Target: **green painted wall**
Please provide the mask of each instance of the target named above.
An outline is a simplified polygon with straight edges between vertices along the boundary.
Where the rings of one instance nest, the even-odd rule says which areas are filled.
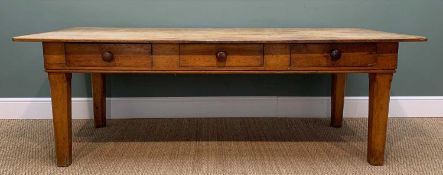
[[[443,96],[443,57],[443,9],[443,0],[281,0],[113,0],[0,0],[0,97],[49,97],[49,91],[47,78],[43,68],[41,45],[37,43],[13,43],[10,38],[17,35],[48,31],[61,28],[77,26],[128,27],[361,27],[394,32],[423,35],[429,38],[428,43],[401,43],[399,67],[393,82],[393,95],[406,96]],[[182,96],[265,95],[324,96],[329,95],[330,79],[329,75],[161,75],[111,75],[107,84],[109,96]],[[368,86],[367,74],[350,75],[348,84],[347,95],[358,96],[367,96]],[[74,73],[73,80],[73,95],[79,97],[90,96],[90,77]]]

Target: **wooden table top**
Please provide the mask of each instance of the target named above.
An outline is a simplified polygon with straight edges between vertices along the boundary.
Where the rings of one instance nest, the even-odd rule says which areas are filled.
[[[337,43],[360,42],[403,42],[426,41],[426,37],[412,35],[408,35],[356,28],[109,28],[87,27],[75,27],[49,32],[13,37],[13,41],[36,42],[90,42],[123,43]]]

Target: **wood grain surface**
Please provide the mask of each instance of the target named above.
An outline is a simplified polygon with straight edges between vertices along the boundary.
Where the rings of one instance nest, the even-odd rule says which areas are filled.
[[[66,66],[73,68],[78,67],[82,68],[83,67],[142,67],[147,69],[151,68],[152,63],[151,48],[151,44],[102,44],[80,43],[66,43],[64,48],[65,50]],[[112,60],[104,61],[102,54],[105,52],[110,52],[113,56]]]
[[[363,44],[296,44],[292,45],[291,50],[291,66],[300,67],[328,67],[332,66],[343,67],[368,67],[375,66],[376,64],[377,51],[376,44],[372,43],[365,43]],[[340,59],[335,59],[331,58],[330,54],[332,49],[337,49],[341,51],[342,55]]]
[[[54,134],[55,146],[57,161],[57,166],[64,167],[69,166],[72,162],[72,122],[72,116],[71,89],[71,73],[48,73],[49,83],[50,81],[51,92],[52,108],[53,118]]]
[[[331,97],[331,126],[334,127],[338,128],[342,127],[343,119],[344,99],[345,95],[346,83],[346,79],[347,75],[344,73],[338,73],[336,74],[332,74]]]
[[[308,44],[257,44],[179,44],[175,43],[165,44],[134,44],[72,43],[48,43],[44,42],[45,66],[47,72],[81,72],[90,73],[94,72],[111,73],[206,73],[221,73],[213,71],[238,71],[228,73],[236,73],[240,71],[246,71],[242,73],[278,73],[306,73],[314,72],[335,73],[346,71],[353,72],[394,72],[397,66],[397,59],[398,43],[362,43]],[[338,49],[342,51],[342,55],[340,59],[333,60],[330,55],[332,49]],[[227,53],[227,59],[221,62],[215,57],[218,51],[223,51]],[[103,61],[102,54],[108,51],[114,54],[114,59],[110,61]]]
[[[393,77],[392,73],[379,73],[375,74],[369,74],[369,103],[368,126],[368,136],[367,157],[367,161],[372,165],[379,166],[384,164],[385,149],[388,119],[390,96],[391,82]]]
[[[249,74],[332,73],[331,106],[331,127],[342,127],[346,76],[350,73],[370,73],[369,100],[368,142],[367,161],[372,165],[383,165],[384,159],[391,79],[397,67],[399,41],[426,41],[426,37],[383,32],[365,29],[349,28],[179,28],[91,28],[79,27],[44,33],[14,37],[13,41],[26,41],[43,42],[45,69],[48,73],[50,82],[56,146],[57,166],[70,166],[72,159],[71,107],[71,73],[92,73],[95,127],[106,127],[106,104],[105,73],[160,73],[177,74],[181,73],[192,74]]]
[[[263,44],[180,44],[180,67],[259,67],[263,66]],[[224,52],[227,54],[227,58],[221,61],[217,60],[216,55],[217,52]]]
[[[96,128],[101,128],[106,126],[106,78],[105,74],[99,73],[92,73],[91,76],[92,93],[93,99],[94,122]]]
[[[49,32],[13,37],[13,41],[44,42],[102,42],[125,43],[325,43],[348,42],[389,42],[412,41],[426,41],[426,37],[393,33],[357,28],[109,28],[87,27],[78,27],[74,28],[70,28]]]

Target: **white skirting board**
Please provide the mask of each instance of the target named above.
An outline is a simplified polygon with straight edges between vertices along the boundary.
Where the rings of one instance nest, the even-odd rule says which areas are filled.
[[[256,97],[250,97],[236,96],[234,97],[141,97],[119,98],[107,98],[107,118],[111,119],[134,118],[159,118],[214,117],[283,117],[306,118],[325,118],[330,116],[330,97],[279,97],[274,96]],[[443,117],[443,96],[391,96],[389,117]],[[52,119],[50,98],[0,98],[0,119]],[[363,117],[367,117],[368,111],[368,97],[345,97],[344,117],[354,118]],[[72,103],[73,119],[92,119],[92,99],[88,98],[73,98]]]

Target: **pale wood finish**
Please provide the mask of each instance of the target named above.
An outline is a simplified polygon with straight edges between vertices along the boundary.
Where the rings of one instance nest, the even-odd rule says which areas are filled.
[[[372,42],[389,42],[412,41],[426,41],[425,37],[419,36],[391,33],[365,29],[355,28],[108,28],[86,27],[76,27],[50,32],[14,37],[14,41],[54,42],[97,42],[120,43],[315,43]]]
[[[375,73],[373,74],[369,74],[370,85],[369,90],[369,107],[368,130],[368,138],[367,157],[367,161],[372,165],[383,165],[384,161],[384,154],[385,150],[386,136],[388,117],[389,106],[390,96],[390,90],[393,74],[391,73],[381,74],[383,73]]]
[[[72,161],[72,140],[71,117],[71,73],[48,73],[48,77],[50,82],[51,92],[52,106],[53,120],[55,139],[55,144],[57,160],[57,165],[63,167],[69,166]]]
[[[51,85],[57,158],[57,166],[68,166],[71,162],[71,98],[70,81],[71,73],[92,73],[95,127],[104,127],[106,123],[105,73],[119,73],[218,74],[280,74],[303,73],[332,73],[331,114],[331,127],[342,127],[346,75],[350,73],[370,73],[368,144],[367,161],[373,165],[382,165],[384,160],[390,85],[393,74],[397,69],[398,43],[404,41],[426,41],[426,37],[390,33],[364,29],[346,28],[254,28],[187,28],[180,29],[172,28],[70,28],[53,32],[14,37],[14,41],[36,41],[43,42],[45,69],[48,73]],[[331,55],[332,49],[339,49],[343,55],[338,59]],[[218,51],[224,51],[228,57],[215,57]]]
[[[95,127],[98,128],[105,127],[106,125],[106,84],[105,75],[101,73],[92,73],[91,76],[92,87],[93,103],[94,119]]]
[[[67,67],[79,69],[91,67],[115,67],[113,68],[124,67],[150,69],[152,65],[151,46],[150,44],[100,44],[78,43],[66,43],[64,48],[65,48],[66,65]],[[104,61],[101,54],[105,52],[110,52],[113,56],[113,60],[109,61]]]
[[[338,128],[342,126],[343,117],[344,99],[345,95],[346,79],[346,74],[344,73],[340,73],[336,74],[332,74],[331,103],[331,126]]]

